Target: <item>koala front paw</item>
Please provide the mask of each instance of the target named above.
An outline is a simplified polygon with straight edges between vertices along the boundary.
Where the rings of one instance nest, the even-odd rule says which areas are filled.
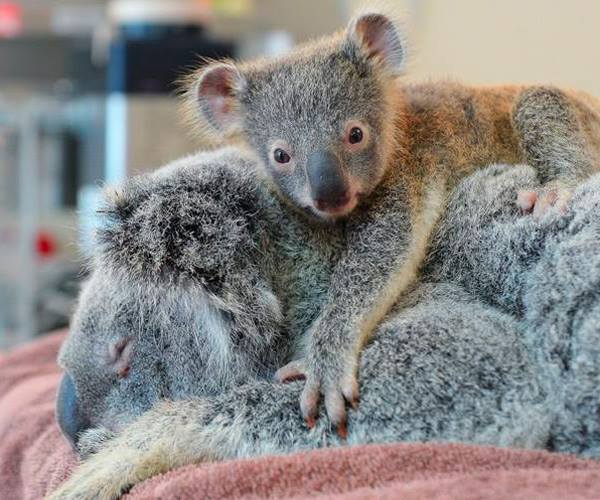
[[[138,458],[135,450],[119,449],[108,446],[93,454],[76,469],[70,478],[55,491],[47,497],[47,500],[81,500],[104,499],[118,499],[138,481],[131,477],[131,472]]]
[[[85,460],[105,447],[109,441],[115,437],[115,433],[103,427],[89,429],[80,436],[77,445],[77,447],[80,457]]]
[[[357,410],[359,399],[359,390],[356,374],[355,363],[348,363],[348,366],[337,367],[329,367],[324,370],[310,368],[304,361],[292,361],[276,372],[275,377],[279,382],[287,382],[300,379],[306,379],[305,386],[301,395],[300,402],[301,412],[309,428],[313,428],[316,423],[321,395],[323,394],[327,416],[341,438],[347,439],[347,425],[346,402]]]
[[[282,383],[286,383],[298,380],[303,380],[306,378],[306,374],[307,370],[306,365],[303,360],[295,360],[297,361],[292,361],[281,368],[275,372],[274,376],[275,380]]]
[[[560,214],[566,214],[572,194],[572,190],[565,188],[552,188],[539,191],[520,191],[517,196],[517,204],[524,215],[531,214],[534,218],[539,220],[547,214],[553,209],[557,209]]]

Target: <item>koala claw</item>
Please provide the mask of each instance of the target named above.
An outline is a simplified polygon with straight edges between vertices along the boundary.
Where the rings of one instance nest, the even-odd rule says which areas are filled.
[[[535,219],[540,219],[548,213],[552,208],[556,208],[562,215],[567,212],[569,202],[572,195],[572,191],[564,188],[552,188],[547,190],[539,192],[533,191],[520,191],[517,196],[517,204],[524,215],[532,214]]]
[[[108,441],[115,437],[115,434],[110,430],[100,427],[102,428],[95,428],[85,431],[80,437],[77,445],[80,456],[83,459],[89,458],[92,455],[99,452],[102,448],[106,446]]]
[[[342,390],[345,400],[351,405],[354,410],[358,410],[359,400],[359,391],[358,382],[355,376],[349,377],[345,384],[342,385]]]
[[[337,377],[329,377],[330,383],[320,383],[310,371],[305,362],[300,359],[289,363],[278,370],[274,376],[275,380],[284,383],[302,379],[306,381],[300,400],[301,413],[306,422],[308,428],[312,429],[316,424],[318,416],[318,409],[321,393],[324,397],[325,407],[330,421],[337,429],[338,435],[345,440],[347,436],[346,417],[346,403],[350,404],[355,411],[358,407],[359,399],[358,383],[355,376]]]
[[[537,199],[537,193],[534,191],[519,191],[517,195],[517,199],[516,201],[517,205],[521,210],[522,214],[524,215],[532,213],[536,203]]]
[[[279,382],[284,383],[290,382],[298,380],[302,380],[306,378],[306,367],[303,361],[292,361],[275,372],[274,376],[275,380]]]
[[[300,406],[302,415],[308,426],[311,430],[315,425],[318,414],[318,405],[320,397],[320,393],[318,384],[315,384],[312,378],[308,377],[300,399]]]
[[[338,435],[344,440],[346,440],[348,436],[347,426],[345,422],[338,425],[337,430]]]
[[[318,406],[321,394],[323,393],[326,412],[332,425],[336,427],[338,435],[343,439],[347,439],[347,420],[346,403],[349,403],[353,409],[357,409],[359,400],[358,391],[358,383],[355,376],[345,377],[344,379],[322,384],[316,381],[312,375],[308,374],[306,377],[306,384],[302,393],[300,403],[302,414],[309,428],[314,427],[318,412]]]

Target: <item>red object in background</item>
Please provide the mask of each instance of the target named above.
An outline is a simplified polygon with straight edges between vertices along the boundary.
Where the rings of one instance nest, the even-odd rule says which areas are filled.
[[[56,242],[53,236],[49,233],[44,231],[40,231],[37,235],[36,240],[36,249],[38,256],[46,258],[53,256],[56,252]]]
[[[18,4],[14,2],[0,1],[0,37],[8,38],[20,35],[23,31],[23,14],[22,7]]]

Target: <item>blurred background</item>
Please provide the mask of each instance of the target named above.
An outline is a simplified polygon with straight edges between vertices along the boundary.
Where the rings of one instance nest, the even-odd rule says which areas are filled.
[[[202,146],[186,129],[179,116],[175,81],[203,56],[244,58],[285,52],[295,43],[342,27],[357,5],[370,2],[347,0],[0,0],[0,349],[11,347],[45,331],[67,325],[83,274],[81,263],[91,244],[99,191],[105,183],[117,183],[130,174],[148,171]],[[581,88],[600,96],[600,3],[589,0],[452,0],[392,0],[387,2],[401,13],[412,45],[408,79],[451,78],[475,83],[544,82]]]

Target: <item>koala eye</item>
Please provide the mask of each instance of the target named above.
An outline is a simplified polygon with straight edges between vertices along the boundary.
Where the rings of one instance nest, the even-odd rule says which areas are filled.
[[[284,164],[289,163],[291,159],[288,153],[287,153],[282,149],[279,148],[274,150],[274,158],[277,163]]]
[[[356,144],[360,143],[363,139],[363,132],[361,128],[357,127],[353,127],[350,131],[348,138],[350,144]]]

